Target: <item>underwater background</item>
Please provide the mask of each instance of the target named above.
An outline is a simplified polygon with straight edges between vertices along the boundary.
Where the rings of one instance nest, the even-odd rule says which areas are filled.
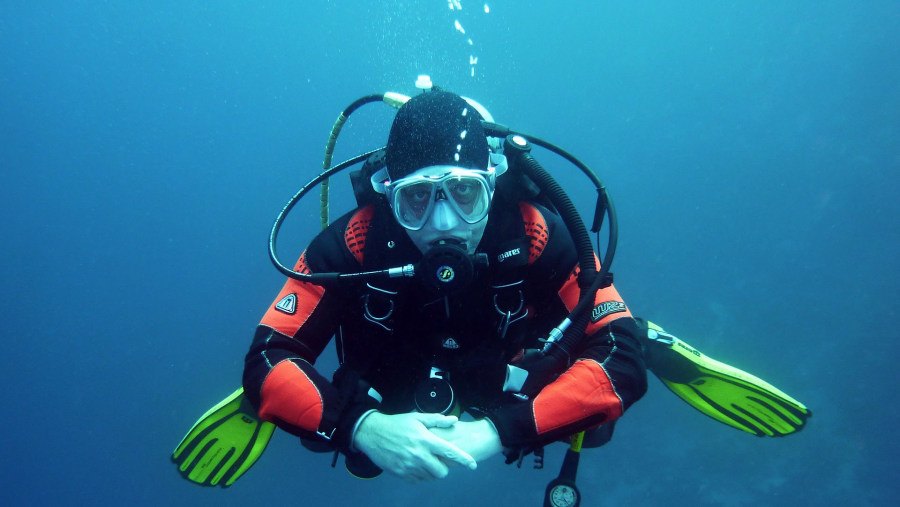
[[[454,468],[445,480],[413,486],[389,476],[366,482],[330,466],[331,456],[307,452],[288,434],[278,431],[261,460],[231,488],[201,488],[181,478],[168,456],[195,419],[240,384],[243,359],[256,324],[284,281],[267,259],[267,233],[288,197],[320,170],[327,134],[340,111],[360,96],[391,91],[412,95],[417,74],[486,105],[497,121],[557,143],[597,170],[618,206],[620,233],[614,268],[617,287],[634,313],[651,319],[711,356],[760,376],[806,404],[815,414],[802,432],[783,438],[757,438],[713,421],[677,399],[654,377],[647,395],[621,419],[611,444],[584,452],[578,477],[584,505],[890,505],[898,500],[897,388],[900,225],[900,4],[894,1],[642,1],[492,2],[398,1],[238,1],[6,0],[0,8],[0,261],[3,419],[0,439],[0,505],[540,505],[546,484],[558,474],[564,447],[550,446],[542,471],[527,457],[520,470],[495,457],[472,472]],[[393,109],[373,104],[354,114],[338,142],[335,162],[384,144]],[[290,263],[318,229],[318,199],[310,196],[293,212],[280,237],[279,252]],[[545,151],[536,155],[588,213],[593,202],[580,173]],[[332,215],[342,214],[354,204],[343,173],[333,182]],[[329,374],[336,363],[329,348],[319,364]]]

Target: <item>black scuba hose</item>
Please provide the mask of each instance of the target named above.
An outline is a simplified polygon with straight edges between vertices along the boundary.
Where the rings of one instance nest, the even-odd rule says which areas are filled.
[[[581,270],[588,278],[596,272],[593,247],[587,229],[578,214],[577,208],[561,187],[537,161],[534,157],[525,152],[522,156],[524,163],[523,172],[541,188],[547,192],[548,196],[557,208],[561,217],[569,230],[573,231],[573,240],[578,253]]]
[[[602,183],[595,173],[576,157],[567,151],[549,142],[535,136],[520,134],[532,143],[556,154],[569,161],[583,172],[594,183],[595,187],[600,188],[604,185]]]
[[[602,182],[592,170],[579,159],[567,151],[549,142],[535,136],[527,135],[522,134],[526,139],[534,144],[550,151],[567,160],[578,168],[591,180],[598,192],[598,198],[591,229],[594,232],[599,232],[602,225],[603,216],[606,210],[606,205],[611,203],[605,187]],[[606,264],[613,259],[608,255],[604,259],[603,264]],[[616,249],[613,247],[608,248],[608,252]],[[611,237],[611,242],[615,242],[614,237]]]
[[[585,164],[579,159],[567,151],[541,138],[532,135],[519,132],[515,132],[503,125],[489,122],[483,122],[484,130],[491,136],[504,138],[511,134],[518,135],[524,138],[528,141],[549,151],[565,159],[577,167],[590,179],[598,193],[598,197],[597,206],[592,224],[591,230],[598,233],[602,225],[602,221],[605,210],[604,205],[610,201],[604,185],[594,172]],[[612,257],[607,255],[603,264],[607,264],[606,260],[612,261]],[[614,251],[614,247],[608,250]]]
[[[588,315],[587,310],[594,302],[593,295],[606,283],[611,283],[609,271],[616,250],[618,229],[615,209],[606,189],[594,172],[576,157],[563,149],[538,137],[513,131],[504,125],[490,122],[483,122],[484,129],[490,136],[507,138],[507,146],[514,147],[518,153],[528,153],[525,143],[516,142],[513,136],[519,136],[562,157],[580,169],[593,183],[598,193],[596,208],[591,230],[599,233],[604,215],[609,217],[609,240],[599,273],[596,270],[592,247],[584,225],[571,201],[561,188],[533,157],[527,156],[525,165],[526,169],[533,171],[532,180],[544,191],[556,207],[571,233],[578,249],[581,269],[590,283],[579,282],[580,292],[579,301],[570,313],[569,320],[575,327],[556,342],[566,355],[572,351],[586,328]],[[590,288],[585,292],[587,284]]]
[[[573,322],[557,345],[549,350],[550,355],[563,359],[562,355],[570,356],[573,347],[581,337],[587,325],[588,313],[584,310],[593,302],[596,291],[594,287],[597,274],[593,247],[587,230],[574,204],[558,183],[550,175],[530,154],[522,152],[523,173],[533,180],[547,195],[558,211],[567,228],[572,232],[572,238],[579,257],[580,274],[579,279],[579,301],[570,313]]]
[[[350,166],[360,163],[383,148],[379,148],[354,157],[322,172],[303,187],[289,200],[277,217],[270,232],[269,245],[269,256],[271,261],[280,272],[289,277],[297,280],[319,284],[335,281],[341,278],[352,278],[354,274],[359,277],[360,273],[347,275],[336,273],[321,273],[317,274],[301,273],[293,270],[282,264],[277,256],[276,249],[277,236],[286,217],[299,200],[318,184],[338,172]]]
[[[559,147],[534,136],[522,135],[528,140],[564,158],[580,169],[593,182],[598,193],[595,213],[591,230],[598,233],[602,225],[603,216],[608,214],[609,222],[609,237],[605,254],[601,262],[601,268],[595,277],[590,290],[594,293],[602,287],[607,281],[611,282],[609,275],[610,268],[617,246],[618,230],[617,215],[614,204],[601,180],[597,177],[595,173],[576,157]],[[572,312],[583,311],[589,301],[580,301],[578,306]]]

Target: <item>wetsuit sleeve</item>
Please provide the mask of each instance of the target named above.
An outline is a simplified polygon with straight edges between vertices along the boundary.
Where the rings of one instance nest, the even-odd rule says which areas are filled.
[[[508,403],[488,415],[497,428],[504,446],[516,448],[532,448],[563,438],[580,431],[615,421],[646,392],[646,370],[637,340],[637,327],[627,307],[613,285],[597,291],[586,331],[572,362],[559,373],[558,367],[540,371],[540,363],[532,363],[540,382],[526,401]],[[541,321],[541,326],[555,325],[576,305],[579,296],[574,251],[569,238],[561,229],[561,225],[553,220],[555,216],[535,217],[532,223],[538,223],[537,230],[543,230],[540,254],[531,260],[537,275],[529,279],[529,283],[557,288],[554,300],[548,300],[544,306],[551,309]],[[568,273],[568,277],[560,277],[559,273]]]
[[[358,378],[342,378],[337,374],[332,382],[320,374],[313,365],[336,331],[350,294],[348,290],[336,287],[325,287],[289,278],[261,320],[246,358],[243,382],[245,393],[262,418],[293,434],[306,438],[331,441],[339,448],[348,449],[352,426],[362,413],[378,403],[359,392],[366,393]],[[364,209],[338,221],[320,234],[300,257],[293,270],[303,273],[358,271],[362,249],[354,242],[367,224]]]
[[[576,360],[561,374],[557,376],[527,401],[509,403],[488,415],[497,428],[504,446],[514,448],[535,448],[569,436],[580,431],[616,421],[635,402],[646,392],[646,372],[635,337],[636,325],[631,317],[617,318],[598,332],[586,337]]]

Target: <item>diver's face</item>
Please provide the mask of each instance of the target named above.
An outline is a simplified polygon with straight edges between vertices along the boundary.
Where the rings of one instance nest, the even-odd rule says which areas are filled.
[[[481,240],[486,226],[493,189],[494,176],[492,172],[448,166],[430,166],[391,183],[390,199],[395,218],[406,230],[413,243],[423,253],[437,244],[454,244],[473,254]]]

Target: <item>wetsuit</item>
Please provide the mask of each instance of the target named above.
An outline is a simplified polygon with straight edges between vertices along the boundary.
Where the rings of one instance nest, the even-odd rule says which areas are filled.
[[[531,376],[545,379],[525,390],[526,397],[502,392],[508,364],[523,358],[523,349],[540,348],[539,339],[563,319],[578,300],[576,252],[560,217],[535,203],[506,202],[495,196],[485,232],[477,250],[488,255],[489,263],[461,293],[443,297],[414,280],[323,287],[289,279],[260,322],[246,359],[243,383],[246,394],[263,418],[302,438],[329,442],[336,448],[349,453],[354,424],[361,415],[372,407],[389,414],[415,411],[414,392],[436,367],[453,387],[457,407],[491,419],[505,448],[532,449],[585,429],[614,421],[646,391],[646,371],[634,338],[635,326],[631,314],[612,285],[598,292],[587,332],[571,362],[560,370]],[[375,204],[356,209],[333,223],[313,240],[294,267],[301,272],[360,272],[417,263],[421,255],[385,204]],[[330,380],[312,365],[334,336],[340,367]]]

